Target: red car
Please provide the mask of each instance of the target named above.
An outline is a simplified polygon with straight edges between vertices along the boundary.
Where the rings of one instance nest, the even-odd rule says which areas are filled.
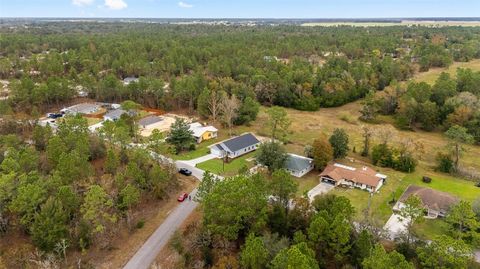
[[[184,192],[185,193],[183,193],[179,196],[177,200],[180,202],[182,202],[186,199],[188,198],[188,194]]]

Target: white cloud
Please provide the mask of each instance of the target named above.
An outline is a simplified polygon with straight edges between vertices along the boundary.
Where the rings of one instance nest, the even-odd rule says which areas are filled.
[[[76,5],[77,6],[84,6],[92,4],[95,1],[93,0],[72,0],[72,4]]]
[[[178,1],[178,6],[182,8],[191,8],[194,6],[191,4],[189,4],[185,2],[181,1],[179,3]]]
[[[127,7],[127,3],[122,0],[105,0],[105,6],[110,9],[117,10],[123,9]]]

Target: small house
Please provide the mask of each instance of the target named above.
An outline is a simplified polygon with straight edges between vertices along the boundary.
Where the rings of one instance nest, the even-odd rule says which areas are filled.
[[[314,169],[313,159],[298,155],[294,154],[288,154],[287,161],[286,159],[285,165],[285,169],[292,175],[296,177],[301,177],[308,173],[309,172]]]
[[[156,123],[161,122],[163,119],[161,117],[153,115],[151,115],[146,117],[145,117],[139,120],[138,124],[139,124],[141,128],[145,129],[146,128],[150,125],[152,125]]]
[[[197,143],[201,143],[203,141],[211,139],[218,137],[217,136],[218,129],[212,126],[204,126],[200,123],[196,122],[190,124],[190,130],[192,131]]]
[[[252,133],[247,133],[242,135],[220,142],[209,147],[211,154],[215,155],[219,158],[227,157],[230,158],[235,158],[256,150],[260,144],[260,142]]]
[[[108,112],[103,116],[103,119],[106,121],[116,121],[121,118],[122,115],[128,112],[124,111],[126,110],[120,109],[116,109]]]
[[[320,180],[325,183],[334,185],[335,186],[343,186],[355,188],[359,188],[370,192],[374,192],[378,191],[385,181],[387,177],[386,175],[380,174],[373,169],[369,167],[365,166],[361,168],[356,168],[348,166],[341,164],[336,163],[334,164],[328,164],[326,168],[322,172],[320,175]]]
[[[450,194],[432,189],[430,188],[413,185],[409,185],[397,202],[393,208],[394,211],[399,211],[405,206],[405,202],[410,196],[415,195],[421,199],[422,204],[426,211],[426,218],[430,218],[445,217],[449,211],[452,206],[459,202],[458,198]]]

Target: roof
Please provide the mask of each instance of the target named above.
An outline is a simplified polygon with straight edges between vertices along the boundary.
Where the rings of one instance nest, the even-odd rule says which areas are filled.
[[[222,142],[216,145],[217,147],[219,146],[223,148],[228,151],[233,152],[234,152],[257,144],[261,142],[251,133],[247,133],[240,136],[238,136]]]
[[[135,80],[135,82],[139,80],[138,78],[134,77],[127,77],[122,80],[126,83],[134,82]]]
[[[295,171],[301,171],[307,169],[311,166],[313,159],[293,154],[288,154],[288,156],[285,163],[285,168]]]
[[[326,176],[336,181],[344,180],[343,179],[363,184],[374,187],[377,187],[378,183],[382,180],[383,176],[379,176],[375,170],[369,167],[364,166],[363,168],[359,169],[352,167],[340,164],[334,163],[336,164],[328,164],[326,168],[321,172],[320,177]]]
[[[121,109],[115,109],[117,110],[112,110],[108,112],[104,115],[104,119],[105,118],[117,119],[121,117],[121,115],[125,114],[126,112],[125,110]]]
[[[430,188],[422,187],[414,185],[409,185],[408,187],[399,199],[400,202],[404,202],[412,195],[416,195],[422,200],[422,204],[426,207],[439,211],[448,211],[451,206],[459,202],[458,198],[450,194],[432,189]]]
[[[70,113],[89,114],[93,113],[98,111],[100,107],[98,104],[92,103],[79,103],[81,104],[74,105],[70,107],[62,109],[61,111],[69,112]]]
[[[219,130],[212,126],[204,126],[200,123],[196,122],[190,124],[190,128],[189,129],[193,132],[193,136],[195,137],[199,137],[203,135],[204,133],[209,131],[212,132],[216,132]]]
[[[163,120],[163,118],[156,116],[148,116],[139,120],[139,125],[143,126],[147,126],[161,121]]]

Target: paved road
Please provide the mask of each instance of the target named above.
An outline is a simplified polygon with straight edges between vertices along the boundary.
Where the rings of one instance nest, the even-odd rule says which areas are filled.
[[[123,268],[124,269],[148,269],[155,260],[158,254],[167,243],[176,230],[177,230],[198,205],[198,203],[191,200],[179,204],[168,216],[164,221],[135,254]],[[202,180],[204,171],[195,167],[184,161],[178,161],[174,164],[179,168],[186,168],[192,171],[192,175],[201,181]],[[191,196],[194,197],[197,191],[196,189],[191,192]]]

